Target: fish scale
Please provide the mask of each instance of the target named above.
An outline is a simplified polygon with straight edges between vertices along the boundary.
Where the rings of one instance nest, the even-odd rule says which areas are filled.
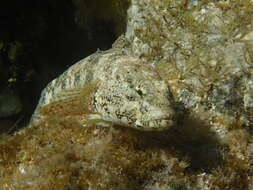
[[[78,114],[82,115],[86,114],[90,120],[94,119],[115,125],[130,127],[141,130],[161,130],[166,129],[173,125],[175,117],[175,112],[173,108],[171,96],[168,96],[169,92],[168,86],[161,78],[156,70],[151,66],[145,64],[137,58],[127,55],[122,50],[115,48],[103,52],[99,51],[73,65],[57,78],[50,82],[43,91],[37,107],[31,121],[38,121],[49,115],[59,117],[65,115],[69,116]]]

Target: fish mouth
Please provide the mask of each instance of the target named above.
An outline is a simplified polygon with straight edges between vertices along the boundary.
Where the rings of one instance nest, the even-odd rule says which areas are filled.
[[[164,130],[170,128],[174,123],[173,118],[169,117],[163,117],[159,118],[156,118],[140,122],[141,121],[136,121],[136,128],[142,130],[150,131],[155,130]]]

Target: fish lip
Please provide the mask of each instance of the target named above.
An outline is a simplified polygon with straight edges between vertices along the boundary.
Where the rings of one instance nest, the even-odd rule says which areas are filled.
[[[164,116],[166,117],[161,117],[149,119],[150,120],[145,120],[145,122],[149,122],[154,121],[163,120],[167,121],[165,120],[173,120],[173,117],[171,116]]]
[[[149,124],[147,126],[143,126],[141,125],[136,129],[138,129],[146,131],[160,131],[169,129],[173,124],[174,122],[172,120],[168,120],[168,119],[166,120],[160,120],[162,121],[166,121],[166,124],[162,124],[162,123],[157,125],[153,125],[153,126]]]
[[[145,120],[135,126],[138,126],[137,129],[148,131],[150,131],[155,130],[153,131],[162,130],[169,129],[174,123],[173,117],[169,116],[165,115],[167,116],[162,117],[152,118],[148,120]],[[160,121],[162,122],[156,125],[152,125],[152,121],[153,122],[156,121]],[[146,125],[142,125],[145,123],[146,123]]]

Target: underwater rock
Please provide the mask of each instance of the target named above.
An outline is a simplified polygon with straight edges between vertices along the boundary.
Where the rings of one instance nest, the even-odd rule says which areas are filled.
[[[216,1],[202,2],[192,5],[192,1],[165,1],[149,0],[143,1],[133,0],[132,5],[128,11],[128,22],[126,34],[126,38],[130,41],[131,47],[129,48],[133,54],[141,59],[146,63],[155,66],[161,75],[167,82],[171,88],[172,93],[176,103],[179,105],[177,112],[183,112],[206,122],[221,139],[225,137],[229,129],[233,125],[252,127],[253,102],[253,70],[252,43],[253,15],[251,11],[253,4],[251,0],[232,2]],[[191,3],[190,7],[185,6],[185,3]]]
[[[181,182],[191,186],[193,183],[184,181],[182,173],[188,167],[187,160],[180,160],[176,157],[179,155],[173,146],[164,146],[160,138],[166,133],[162,132],[157,133],[135,130],[128,128],[83,127],[73,120],[66,118],[62,120],[45,119],[37,125],[23,129],[13,137],[9,136],[0,142],[0,187],[4,190],[11,189],[16,190],[69,189],[83,189],[106,190],[110,189],[125,190],[144,189],[144,185],[151,180],[160,181],[154,177],[159,175],[160,171],[164,171],[164,175],[169,174],[172,181],[181,178]],[[167,133],[169,139],[175,139],[171,133]]]
[[[128,45],[113,44],[115,48],[105,52],[98,52],[76,64],[55,80],[44,90],[30,126],[11,136],[2,137],[0,143],[0,184],[3,190],[68,189],[106,190],[110,189],[127,190],[143,189],[152,190],[191,190],[251,190],[253,186],[253,147],[253,123],[252,42],[251,33],[253,29],[253,4],[252,0],[226,1],[190,1],[199,3],[187,5],[188,0],[176,1],[152,0],[133,1],[128,13],[128,23],[126,35]],[[165,104],[177,117],[177,122],[169,130],[155,131],[134,130],[129,127],[101,127],[96,124],[102,118],[89,112],[94,110],[94,97],[100,102],[99,97],[110,94],[108,86],[126,90],[140,97],[139,87],[131,88],[131,81],[138,76],[146,77],[145,73],[154,73],[147,78],[154,88],[156,81],[166,87],[164,80],[172,92],[171,102]],[[86,114],[91,115],[95,121],[87,127],[83,127],[87,120],[81,116]],[[127,74],[125,66],[140,69]],[[102,107],[97,106],[97,111],[106,115]],[[100,80],[104,78],[108,81],[111,77],[116,84]],[[122,72],[123,77],[117,76],[113,71]],[[130,103],[132,98],[128,96],[123,100]],[[136,76],[132,75],[143,71],[149,71]],[[159,92],[157,98],[158,102],[163,93]],[[89,66],[84,68],[81,64]],[[125,76],[130,79],[125,81]],[[118,92],[113,90],[111,94]],[[105,73],[106,65],[108,69]],[[116,97],[114,102],[118,102]]]

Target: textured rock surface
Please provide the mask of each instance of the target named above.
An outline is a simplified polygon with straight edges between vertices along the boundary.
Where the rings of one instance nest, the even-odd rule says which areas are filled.
[[[78,77],[69,77],[66,84],[78,90],[65,91],[62,85],[64,75],[72,76],[72,74],[67,72],[48,86],[41,97],[44,97],[48,91],[47,99],[41,99],[39,106],[44,117],[13,136],[2,138],[0,145],[0,183],[4,189],[59,189],[113,189],[182,190],[251,190],[253,186],[253,142],[252,127],[253,104],[252,61],[253,2],[249,0],[227,1],[180,1],[148,0],[142,1],[132,0],[132,5],[128,12],[128,25],[126,34],[127,40],[121,39],[113,46],[117,49],[93,55],[101,60],[94,63],[99,63],[114,52],[119,52],[115,61],[102,63],[101,71],[106,64],[112,65],[126,59],[142,68],[139,72],[149,68],[156,69],[170,88],[174,99],[173,108],[179,121],[169,130],[152,132],[133,130],[129,128],[117,127],[102,128],[93,123],[93,127],[83,127],[83,122],[79,122],[83,112],[89,112],[72,106],[87,100],[80,101],[80,95],[88,94],[79,90],[88,78],[95,78],[84,74],[83,83],[74,83]],[[130,84],[124,82],[119,77],[120,84]],[[93,93],[93,86],[86,91]],[[58,87],[50,90],[51,85]],[[113,73],[105,77],[114,77]],[[92,70],[96,65],[87,68]],[[92,55],[84,60],[92,59]],[[101,90],[101,97],[105,91]],[[74,76],[78,76],[78,70]],[[104,81],[108,85],[112,83]]]
[[[194,115],[212,125],[215,132],[222,137],[226,134],[229,127],[236,123],[240,125],[252,126],[253,102],[253,87],[252,83],[253,65],[253,50],[251,33],[253,29],[252,13],[250,10],[253,6],[251,1],[233,1],[229,3],[221,1],[199,4],[188,9],[182,1],[158,1],[154,0],[140,1],[135,0],[128,12],[129,18],[126,36],[130,41],[132,53],[149,64],[156,66],[160,73],[168,82],[172,90],[175,100]]]

